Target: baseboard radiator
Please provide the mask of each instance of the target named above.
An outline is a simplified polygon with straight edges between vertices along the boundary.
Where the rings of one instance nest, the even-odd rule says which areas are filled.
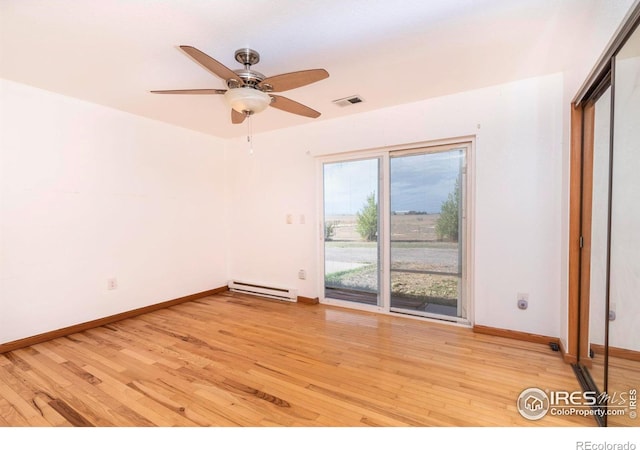
[[[231,280],[228,284],[229,290],[236,292],[240,292],[269,298],[292,302],[297,302],[297,291],[298,290],[274,286],[269,286],[257,283],[251,283],[235,280]]]

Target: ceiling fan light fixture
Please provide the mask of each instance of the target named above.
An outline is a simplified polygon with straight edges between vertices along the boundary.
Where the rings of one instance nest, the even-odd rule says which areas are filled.
[[[241,88],[230,89],[224,94],[225,100],[230,107],[236,111],[242,113],[248,111],[255,114],[260,112],[267,108],[272,101],[269,95],[257,89],[246,87],[239,87]]]

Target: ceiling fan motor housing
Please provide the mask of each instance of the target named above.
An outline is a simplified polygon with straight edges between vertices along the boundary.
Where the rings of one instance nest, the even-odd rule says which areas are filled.
[[[234,71],[244,83],[243,86],[247,86],[259,89],[258,84],[266,78],[263,74],[254,70],[248,69],[242,69]],[[229,79],[227,81],[227,85],[231,90],[241,85],[237,80],[233,79]]]

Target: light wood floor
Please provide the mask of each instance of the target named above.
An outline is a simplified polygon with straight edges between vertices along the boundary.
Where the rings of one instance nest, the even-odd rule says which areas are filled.
[[[631,406],[631,394],[634,390],[637,396],[637,391],[640,386],[640,361],[628,358],[622,358],[618,356],[614,356],[610,354],[608,357],[608,385],[606,390],[610,397],[609,405],[614,406],[618,405]],[[591,367],[588,368],[589,374],[600,392],[604,389],[605,364],[604,349],[601,345],[593,349],[593,357],[591,360]],[[613,414],[607,418],[607,427],[636,427],[640,426],[640,418],[637,417],[637,403],[634,418],[628,411],[624,414],[619,416]]]
[[[570,366],[546,346],[473,333],[470,329],[318,305],[291,304],[227,292],[0,355],[0,425],[7,426],[354,426],[596,426],[593,418],[549,416],[532,422],[520,417],[515,405],[519,393],[526,388],[580,390]]]

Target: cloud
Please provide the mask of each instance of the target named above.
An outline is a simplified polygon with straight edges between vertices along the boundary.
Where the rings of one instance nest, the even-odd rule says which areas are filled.
[[[362,209],[368,195],[372,193],[378,198],[378,176],[379,164],[378,159],[360,160],[324,164],[324,198],[325,216],[346,214],[351,215]]]
[[[454,189],[456,181],[459,177],[463,154],[461,150],[453,150],[445,152],[419,154],[394,157],[390,159],[391,211],[420,211],[432,213],[439,213],[442,203]],[[379,159],[368,159],[324,164],[324,181],[325,215],[355,214],[362,209],[368,195],[372,193],[378,198],[378,181]]]
[[[439,213],[442,203],[454,189],[455,183],[459,176],[461,163],[461,151],[447,151],[449,152],[413,155],[391,158],[390,168],[391,184],[391,211],[422,211],[432,213]]]

